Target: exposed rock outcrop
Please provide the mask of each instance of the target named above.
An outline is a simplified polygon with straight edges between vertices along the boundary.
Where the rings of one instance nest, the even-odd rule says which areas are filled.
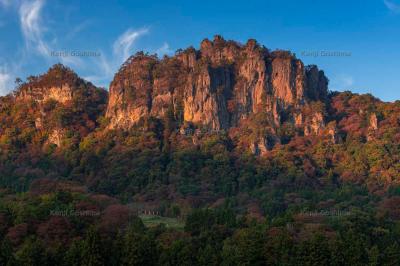
[[[337,126],[336,121],[331,121],[327,126],[327,133],[330,138],[330,142],[334,144],[340,143],[338,142],[341,141],[341,140]]]
[[[374,113],[372,113],[369,118],[369,129],[373,131],[378,129],[378,122],[377,115]]]
[[[250,149],[253,154],[258,155],[264,155],[268,153],[278,142],[279,144],[279,139],[274,136],[270,135],[263,137],[261,137],[250,145]]]
[[[34,76],[28,77],[27,81],[19,85],[13,95],[13,101],[16,106],[22,106],[30,111],[21,115],[27,116],[26,121],[32,121],[32,127],[48,136],[47,143],[52,143],[62,147],[63,139],[67,136],[66,132],[70,131],[69,137],[73,136],[76,138],[84,137],[97,126],[97,119],[102,114],[105,109],[107,101],[107,92],[80,78],[77,74],[67,67],[60,64],[56,64],[45,73],[39,76]]]
[[[54,129],[49,135],[48,139],[48,143],[57,145],[58,147],[62,146],[62,142],[65,137],[65,130],[61,129]]]
[[[374,139],[375,138],[375,134],[378,129],[378,119],[376,113],[371,113],[369,117],[369,123],[367,133],[367,140],[370,141]]]
[[[304,131],[304,135],[307,136],[312,134],[317,135],[319,135],[325,127],[325,124],[323,114],[320,112],[316,112],[310,119],[309,123],[305,126]]]
[[[217,35],[212,42],[207,39],[202,42],[198,51],[193,48],[178,52],[174,57],[161,59],[155,57],[139,53],[127,60],[116,75],[110,86],[109,102],[106,115],[110,121],[109,128],[130,128],[141,120],[150,116],[163,119],[168,112],[180,120],[215,129],[228,129],[239,125],[242,120],[251,118],[254,114],[265,112],[270,115],[272,123],[276,126],[293,115],[292,111],[314,100],[324,101],[326,97],[328,80],[316,66],[305,67],[302,62],[289,52],[285,51],[277,51],[271,52],[266,48],[260,45],[254,40],[250,40],[244,45],[231,41],[227,41]],[[318,131],[316,127],[323,122],[323,117],[317,117],[312,131]],[[297,117],[296,124],[300,121]]]
[[[68,84],[64,84],[59,87],[42,88],[40,87],[28,87],[20,92],[17,97],[20,100],[33,100],[39,102],[44,102],[48,100],[52,99],[58,102],[65,103],[72,100],[73,96],[73,90]]]
[[[50,99],[63,104],[68,104],[75,98],[85,94],[88,95],[96,93],[99,89],[90,83],[78,77],[78,75],[70,69],[60,64],[56,64],[47,71],[49,72],[37,77],[32,76],[28,78],[27,82],[22,84],[15,92],[15,97],[17,101],[35,101],[39,103],[43,103]]]
[[[152,96],[153,86],[154,82],[153,77],[153,70],[154,66],[157,62],[157,58],[143,55],[139,55],[131,58],[124,64],[116,75],[110,86],[110,96],[107,111],[107,117],[109,117],[111,122],[110,127],[129,127],[133,124],[139,121],[140,118],[149,115],[151,110]]]

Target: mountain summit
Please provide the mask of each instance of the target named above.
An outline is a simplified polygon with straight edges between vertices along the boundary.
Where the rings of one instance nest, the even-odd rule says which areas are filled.
[[[69,68],[61,64],[55,64],[47,72],[39,76],[30,76],[25,83],[20,84],[16,92],[15,92],[17,100],[32,100],[38,102],[44,102],[47,100],[51,99],[61,103],[72,102],[76,95],[82,94],[92,94],[96,92],[97,88],[92,84],[82,79],[73,71]]]
[[[272,126],[278,126],[288,120],[297,121],[298,126],[304,123],[299,116],[301,109],[312,101],[326,101],[328,80],[316,66],[306,66],[291,53],[286,51],[270,51],[251,39],[244,45],[231,41],[227,41],[217,34],[212,41],[206,39],[201,42],[200,51],[193,48],[178,51],[174,57],[165,57],[161,60],[156,57],[139,53],[129,58],[115,76],[110,86],[110,98],[106,115],[110,120],[110,128],[128,128],[149,116],[161,118],[170,110],[177,117],[183,121],[198,126],[205,126],[215,130],[227,129],[238,126],[243,120],[248,119],[259,113],[267,112]]]

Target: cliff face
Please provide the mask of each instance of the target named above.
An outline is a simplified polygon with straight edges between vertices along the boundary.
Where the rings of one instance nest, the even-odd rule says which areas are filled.
[[[17,99],[27,101],[31,100],[36,101],[41,103],[51,99],[61,103],[66,103],[72,101],[73,95],[73,89],[67,83],[62,85],[48,88],[40,87],[27,87],[18,94]]]
[[[15,97],[17,101],[34,101],[39,103],[43,103],[51,99],[63,104],[67,104],[72,101],[79,90],[84,89],[91,93],[97,89],[95,86],[79,78],[77,74],[68,68],[60,64],[56,64],[48,70],[48,72],[42,75],[36,77],[34,76],[28,77],[28,81],[22,84],[15,93]]]
[[[107,117],[110,118],[112,127],[128,127],[139,120],[141,117],[148,116],[151,110],[152,94],[154,81],[152,72],[155,64],[156,64],[156,59],[152,57],[140,56],[136,56],[138,57],[132,58],[123,65],[121,69],[116,75],[110,86],[110,96],[107,111]]]
[[[272,123],[276,126],[280,125],[283,120],[295,120],[293,110],[298,110],[311,101],[324,101],[327,94],[327,79],[322,72],[315,66],[305,67],[302,62],[289,52],[283,51],[271,52],[267,49],[257,44],[255,40],[250,40],[244,45],[231,41],[226,41],[217,35],[213,41],[207,40],[202,41],[199,51],[192,48],[179,52],[173,57],[160,60],[153,56],[138,54],[129,58],[116,75],[110,86],[109,102],[106,114],[110,121],[109,128],[129,128],[143,118],[151,116],[162,119],[169,110],[177,116],[181,113],[183,121],[219,130],[237,126],[244,120],[257,113],[264,112],[269,113]]]

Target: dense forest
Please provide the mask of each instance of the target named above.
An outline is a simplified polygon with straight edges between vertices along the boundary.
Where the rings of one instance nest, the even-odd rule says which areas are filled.
[[[247,147],[270,119],[266,113],[254,114],[241,129],[219,130],[193,127],[193,132],[182,132],[182,110],[170,108],[162,118],[149,116],[127,129],[109,128],[109,118],[105,115],[108,98],[107,92],[81,79],[71,70],[61,65],[55,65],[45,74],[19,83],[14,93],[0,98],[0,265],[328,265],[400,265],[400,102],[386,103],[370,95],[360,95],[349,92],[329,92],[325,101],[313,101],[302,110],[304,115],[319,110],[325,114],[327,127],[338,129],[332,134],[305,134],[284,118],[274,137],[280,141],[261,156]],[[67,88],[60,101],[46,96],[53,87]]]

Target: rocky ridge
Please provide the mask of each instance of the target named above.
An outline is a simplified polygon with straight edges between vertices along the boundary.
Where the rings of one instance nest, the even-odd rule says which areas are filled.
[[[333,102],[332,93],[328,92],[328,81],[323,72],[314,65],[306,66],[290,52],[281,50],[271,51],[250,38],[245,44],[225,40],[220,36],[215,36],[212,41],[206,39],[202,41],[198,50],[191,47],[185,50],[178,50],[174,56],[161,58],[140,52],[130,57],[115,75],[110,85],[109,93],[78,77],[72,70],[59,64],[54,66],[46,73],[37,77],[29,77],[26,83],[20,84],[14,95],[16,103],[32,103],[38,106],[37,111],[33,115],[33,125],[38,130],[48,131],[48,141],[60,146],[71,129],[81,131],[80,136],[85,136],[97,127],[97,119],[105,115],[105,129],[110,130],[128,130],[134,127],[146,130],[147,121],[153,119],[160,121],[165,126],[172,121],[176,133],[182,136],[189,136],[194,145],[201,143],[201,135],[209,133],[223,131],[255,154],[265,154],[277,144],[285,144],[295,136],[321,136],[334,143],[340,142],[344,132],[354,129],[343,124],[348,118],[359,122],[366,118],[369,126],[361,131],[367,140],[373,139],[375,133],[379,131],[379,120],[375,113],[364,113],[360,111],[342,119],[341,109],[346,108]],[[49,125],[48,123],[55,120],[59,122]],[[338,98],[347,98],[346,93]]]
[[[273,126],[278,126],[284,121],[290,119],[295,120],[295,113],[310,101],[326,101],[328,81],[323,72],[315,66],[306,66],[288,51],[277,51],[271,52],[266,48],[260,45],[254,40],[250,40],[244,45],[215,36],[213,41],[206,39],[202,41],[199,50],[192,48],[177,52],[175,56],[161,59],[140,53],[128,59],[116,75],[110,86],[110,98],[106,114],[110,121],[110,128],[128,128],[137,123],[143,118],[150,116],[162,118],[170,108],[176,116],[182,114],[182,120],[197,125],[207,126],[215,130],[228,129],[239,125],[241,121],[261,112],[268,112],[271,116]],[[291,115],[286,117],[290,110]]]
[[[178,50],[174,56],[158,59],[157,56],[138,53],[127,60],[115,76],[110,86],[106,116],[109,120],[109,129],[128,129],[150,117],[162,119],[169,115],[176,119],[183,128],[205,128],[212,130],[229,130],[243,126],[260,114],[265,114],[264,125],[268,130],[268,134],[259,134],[248,144],[255,153],[264,153],[280,141],[276,133],[283,123],[290,123],[305,135],[320,134],[325,127],[323,111],[305,114],[303,109],[308,109],[311,102],[326,102],[328,93],[328,81],[323,72],[316,65],[306,66],[289,51],[271,51],[250,38],[245,45],[225,40],[217,34],[212,41],[206,39],[202,41],[198,50],[191,47],[185,50]]]

